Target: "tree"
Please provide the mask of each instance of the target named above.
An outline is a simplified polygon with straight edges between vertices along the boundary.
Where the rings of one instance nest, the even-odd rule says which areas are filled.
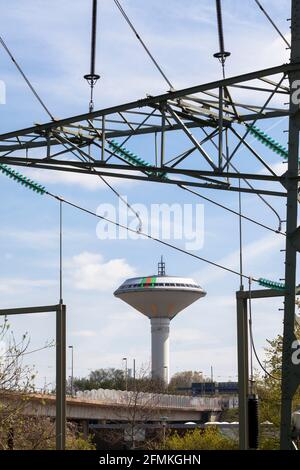
[[[12,448],[15,431],[15,423],[19,420],[26,405],[27,395],[34,390],[33,383],[35,375],[33,369],[23,365],[23,355],[28,350],[29,340],[27,333],[23,335],[19,342],[16,340],[5,317],[3,324],[0,327],[0,344],[4,345],[0,361],[0,449],[4,450]]]
[[[112,368],[103,368],[92,371],[86,378],[75,378],[73,383],[75,391],[96,390],[102,388],[102,389],[129,390],[135,390],[137,387],[141,390],[148,391],[152,390],[157,392],[158,390],[162,393],[165,388],[163,382],[158,379],[152,379],[148,373],[137,374],[136,378],[130,377],[126,378],[123,370]],[[71,386],[69,381],[68,386],[68,390],[71,391]]]
[[[182,371],[184,372],[179,372],[173,375],[170,381],[169,386],[169,391],[175,392],[178,388],[187,388],[187,389],[191,388],[192,383],[197,383],[202,382],[204,381],[202,372],[194,371]]]
[[[23,360],[24,354],[28,352],[28,348],[30,341],[27,333],[24,334],[18,342],[11,330],[6,318],[0,328],[0,343],[3,347],[0,358],[0,450],[30,450],[55,449],[55,425],[54,420],[45,416],[33,415],[28,414],[28,406],[31,396],[34,391],[34,385],[35,371],[30,367],[23,364]],[[91,450],[95,448],[90,439],[85,442],[79,434],[77,427],[68,423],[67,430],[67,449]]]
[[[117,405],[114,411],[116,417],[116,421],[123,424],[120,428],[113,429],[97,430],[96,435],[101,441],[105,448],[118,449],[126,447],[133,449],[138,448],[143,441],[143,449],[145,444],[144,440],[146,437],[147,446],[151,441],[157,437],[153,432],[147,432],[147,424],[160,419],[165,412],[162,412],[164,395],[160,393],[165,389],[165,385],[159,381],[150,379],[147,370],[141,368],[136,374],[136,378],[129,380],[127,390],[119,390],[114,393],[110,394]]]
[[[260,400],[260,421],[263,422],[268,421],[274,424],[274,426],[278,429],[280,425],[281,393],[281,376],[282,354],[282,347],[283,339],[281,335],[278,335],[274,340],[268,340],[268,346],[266,349],[266,360],[265,364],[268,374],[266,374],[262,377],[257,377],[256,383],[257,385],[257,390]],[[293,401],[293,410],[299,408],[300,404],[300,390],[298,389]],[[296,326],[296,337],[300,340],[300,326]]]
[[[135,381],[130,384],[131,385],[130,390],[124,392],[122,403],[124,404],[122,415],[123,419],[126,418],[127,426],[125,434],[126,437],[131,449],[136,449],[139,435],[146,433],[145,426],[146,423],[159,419],[161,413],[159,408],[161,393],[164,388],[164,386],[161,381],[150,379],[147,371],[141,368]],[[147,439],[147,446],[151,442]]]
[[[101,368],[91,372],[88,377],[84,378],[74,378],[74,391],[81,391],[97,389],[101,388],[106,389],[115,389],[122,390],[125,388],[124,373],[122,370],[113,368]]]
[[[255,377],[255,388],[259,398],[259,419],[260,423],[271,422],[273,426],[266,430],[265,426],[261,426],[260,449],[269,450],[274,450],[279,449],[279,434],[281,410],[281,377],[282,355],[282,349],[283,339],[282,335],[278,335],[274,340],[267,340],[269,346],[265,349],[266,353],[266,360],[264,364],[266,372],[263,376],[258,374]],[[237,421],[238,417],[233,410],[228,410],[222,413],[222,420],[229,421]],[[293,399],[293,410],[300,408],[300,387]],[[295,330],[296,337],[300,340],[300,326],[298,325]]]

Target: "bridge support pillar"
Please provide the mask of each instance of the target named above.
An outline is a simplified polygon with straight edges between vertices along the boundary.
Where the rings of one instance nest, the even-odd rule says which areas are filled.
[[[89,420],[83,420],[82,423],[82,429],[83,437],[86,441],[88,439],[89,435]]]

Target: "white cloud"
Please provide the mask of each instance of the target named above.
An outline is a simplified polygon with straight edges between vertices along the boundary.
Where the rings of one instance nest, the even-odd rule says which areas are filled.
[[[209,334],[196,328],[191,328],[181,327],[179,328],[173,328],[172,333],[171,340],[174,348],[176,346],[180,350],[182,350],[181,346],[184,345],[184,349],[187,349],[191,347],[191,345],[198,344],[209,346],[213,346],[218,343],[218,339],[214,333]]]
[[[29,244],[33,247],[44,247],[54,243],[58,241],[59,237],[58,231],[48,230],[31,231],[29,230],[0,230],[0,237],[5,239],[9,238],[10,240],[14,240],[22,244]]]
[[[96,332],[91,330],[80,330],[78,331],[74,331],[69,334],[75,337],[79,337],[88,338],[94,337],[96,336]]]
[[[244,257],[244,265],[247,265],[247,269],[253,269],[254,261],[262,263],[265,257],[269,256],[270,252],[279,247],[283,244],[284,240],[282,236],[273,234],[266,236],[248,244],[243,247]],[[209,266],[195,273],[193,277],[197,279],[204,284],[207,285],[216,281],[225,276],[228,276],[228,272],[218,267],[211,267]],[[216,261],[219,265],[238,271],[239,271],[239,250],[235,250],[222,258]],[[251,272],[244,270],[244,274],[261,277],[263,272],[258,273],[257,271]]]
[[[37,288],[44,288],[51,287],[56,285],[56,281],[48,280],[35,280],[19,278],[0,278],[0,292],[7,294],[19,294],[23,292]]]
[[[281,161],[283,162],[279,162],[269,165],[269,167],[278,175],[283,175],[287,170],[287,162],[285,161]],[[270,174],[267,169],[264,168],[261,172],[261,174]]]
[[[76,288],[84,290],[91,290],[104,291],[111,290],[117,286],[117,284],[126,278],[135,275],[135,270],[123,259],[112,259],[106,262],[103,259],[102,255],[88,252],[84,252],[73,257],[71,261],[67,265],[67,269],[69,273],[69,280]]]
[[[86,190],[93,191],[107,189],[106,184],[97,176],[87,174],[87,175],[82,174],[73,172],[55,171],[44,170],[38,169],[26,169],[21,172],[30,178],[31,178],[43,184],[52,184],[56,185],[61,184],[72,186],[71,185],[79,186]],[[136,181],[130,180],[123,178],[113,178],[104,176],[106,180],[112,185],[124,186],[128,186],[139,183]]]
[[[15,242],[20,246],[30,246],[30,248],[38,250],[41,249],[57,247],[59,242],[59,233],[58,229],[40,230],[32,231],[34,230],[24,230],[17,228],[9,228],[0,230],[0,238],[6,241]],[[91,238],[88,232],[78,231],[64,230],[63,236],[64,242],[85,242]],[[8,260],[13,256],[10,252],[5,255]],[[48,266],[52,263],[48,258],[46,262]],[[40,260],[41,264],[44,259]]]

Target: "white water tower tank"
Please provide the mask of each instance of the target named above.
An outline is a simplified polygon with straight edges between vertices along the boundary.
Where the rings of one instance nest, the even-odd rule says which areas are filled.
[[[160,379],[167,384],[169,380],[169,339],[170,321],[180,312],[199,299],[207,294],[200,285],[191,278],[167,276],[165,272],[165,264],[162,259],[158,266],[158,274],[142,277],[132,278],[125,281],[113,294],[149,318],[151,322],[151,337],[152,377]]]

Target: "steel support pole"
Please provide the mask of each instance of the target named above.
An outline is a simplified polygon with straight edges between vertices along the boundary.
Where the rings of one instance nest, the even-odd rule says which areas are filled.
[[[287,231],[286,246],[285,269],[285,280],[286,290],[284,304],[284,323],[283,342],[282,365],[282,382],[280,444],[282,450],[291,450],[291,425],[292,401],[296,386],[296,380],[295,367],[292,362],[292,344],[295,339],[295,306],[296,264],[297,252],[295,247],[293,246],[291,238],[293,233],[297,228],[298,185],[297,181],[291,178],[298,176],[299,142],[299,132],[300,128],[299,115],[299,103],[294,102],[293,93],[297,80],[297,88],[299,88],[300,80],[300,71],[294,71],[289,73],[291,89],[289,126],[289,147],[287,181]],[[300,59],[300,0],[292,0],[291,25],[292,34],[291,49],[291,64],[299,63]]]
[[[219,167],[219,171],[222,171],[223,159],[223,89],[221,86],[219,89],[219,147],[219,158],[218,163]]]
[[[66,428],[66,305],[60,304],[56,311],[56,450],[65,450]]]
[[[165,109],[166,111],[165,103],[163,103],[161,110],[162,115],[161,124],[161,146],[160,161],[160,165],[161,169],[164,165],[165,159],[165,136],[166,122]]]
[[[56,450],[65,450],[66,411],[66,306],[61,303],[58,305],[53,305],[33,307],[18,308],[4,309],[0,309],[0,316],[19,315],[37,313],[56,312]]]
[[[105,120],[105,116],[102,116],[102,129],[101,140],[102,144],[101,153],[101,161],[104,162],[105,160],[105,127],[106,123]]]
[[[246,450],[249,448],[248,429],[248,405],[249,383],[248,356],[248,322],[247,303],[247,299],[239,297],[240,292],[237,292],[237,340],[238,362],[238,374],[239,396],[239,444],[240,450]]]

